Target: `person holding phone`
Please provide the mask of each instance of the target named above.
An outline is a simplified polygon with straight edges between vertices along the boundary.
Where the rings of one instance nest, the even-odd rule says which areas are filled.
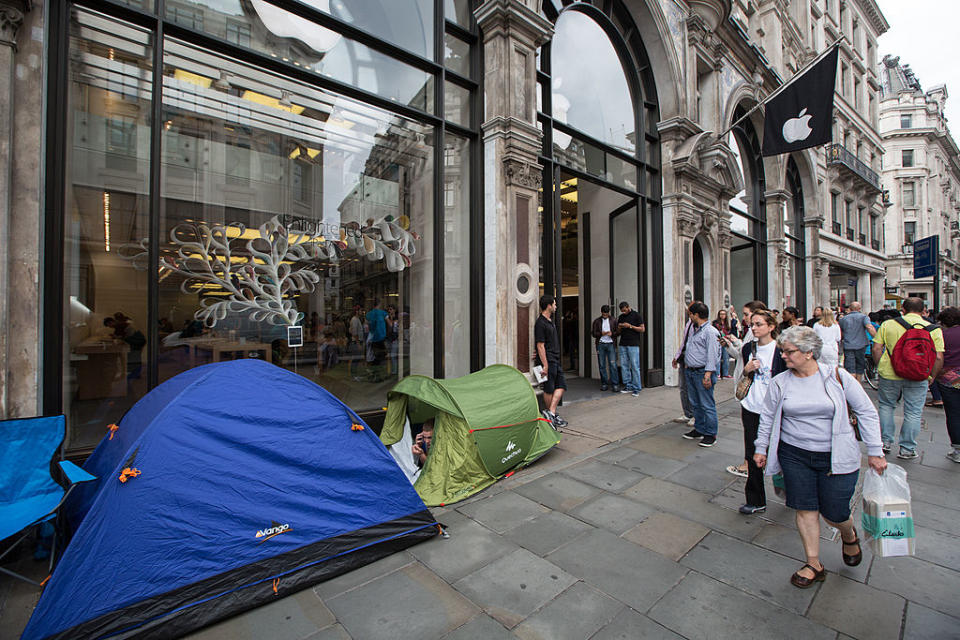
[[[423,467],[429,454],[434,430],[434,421],[431,419],[423,423],[421,432],[416,436],[414,444],[412,446],[412,452],[415,461],[418,467]]]

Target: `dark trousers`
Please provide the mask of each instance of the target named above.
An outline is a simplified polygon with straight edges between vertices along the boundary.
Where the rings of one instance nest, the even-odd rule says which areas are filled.
[[[755,464],[753,457],[756,451],[754,443],[758,434],[760,415],[741,408],[741,416],[744,433],[744,446],[748,469],[748,475],[745,487],[746,504],[753,506],[765,506],[764,471]]]
[[[937,382],[944,405],[944,409],[948,433],[951,443],[955,447],[960,447],[960,390],[954,388]]]

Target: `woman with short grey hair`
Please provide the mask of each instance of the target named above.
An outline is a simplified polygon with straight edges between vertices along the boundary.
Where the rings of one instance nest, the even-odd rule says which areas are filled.
[[[789,578],[794,587],[806,588],[825,579],[826,571],[819,559],[819,519],[822,514],[826,522],[840,531],[843,545],[842,553],[844,564],[855,567],[863,560],[860,542],[850,514],[850,501],[856,487],[861,461],[861,452],[850,419],[850,411],[858,420],[860,433],[867,447],[869,465],[880,475],[887,465],[883,454],[877,411],[857,380],[844,370],[832,365],[817,363],[823,342],[813,329],[801,325],[786,329],[777,340],[788,371],[771,379],[761,412],[754,461],[770,475],[783,472],[787,506],[796,510],[796,522],[806,556],[806,564]]]

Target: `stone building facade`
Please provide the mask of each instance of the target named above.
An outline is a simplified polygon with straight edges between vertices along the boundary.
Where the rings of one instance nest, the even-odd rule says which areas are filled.
[[[899,57],[885,56],[879,67],[882,85],[880,108],[880,128],[884,146],[883,182],[890,195],[884,225],[887,254],[887,290],[892,301],[899,297],[921,297],[934,306],[934,287],[939,286],[939,304],[943,306],[960,304],[957,286],[960,273],[960,151],[946,124],[944,106],[949,94],[945,85],[936,85],[925,91],[907,64],[901,64]],[[939,237],[940,272],[939,277],[916,279],[913,273],[913,241],[932,236]]]
[[[317,381],[372,418],[392,381],[409,374],[456,376],[495,362],[530,370],[538,296],[558,296],[565,365],[573,375],[597,376],[590,322],[601,305],[629,301],[646,319],[642,366],[646,385],[676,384],[670,361],[681,335],[684,302],[697,298],[715,310],[759,298],[778,308],[862,300],[869,308],[882,298],[883,265],[877,219],[880,214],[876,38],[888,27],[874,0],[611,0],[471,0],[316,3],[201,0],[40,2],[1,0],[9,112],[0,112],[0,163],[12,185],[0,222],[6,265],[2,290],[4,415],[65,412],[75,429],[70,445],[80,451],[146,391],[186,368],[218,357],[268,357]],[[753,107],[839,38],[841,47],[834,145],[775,158],[761,158],[762,110]],[[271,307],[263,281],[238,286],[234,275],[200,278],[204,241],[237,242],[232,258],[258,273],[255,243],[302,243],[309,260],[287,262],[308,271]],[[377,301],[392,314],[385,357],[364,353],[362,324]],[[271,321],[288,313],[306,326],[310,350],[291,354]],[[117,315],[128,340],[101,328]],[[195,317],[209,321],[205,335],[192,337]],[[257,306],[256,321],[236,309]]]

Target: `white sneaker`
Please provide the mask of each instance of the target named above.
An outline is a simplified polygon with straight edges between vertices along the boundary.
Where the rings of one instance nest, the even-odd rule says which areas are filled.
[[[692,417],[687,421],[688,426],[692,426],[691,427],[695,425],[695,419],[696,418]]]
[[[681,414],[673,419],[672,421],[674,422],[681,423],[685,423],[689,421],[689,417],[683,414]]]
[[[960,463],[960,449],[953,449],[950,453],[946,454],[946,458],[947,458],[954,462]]]

